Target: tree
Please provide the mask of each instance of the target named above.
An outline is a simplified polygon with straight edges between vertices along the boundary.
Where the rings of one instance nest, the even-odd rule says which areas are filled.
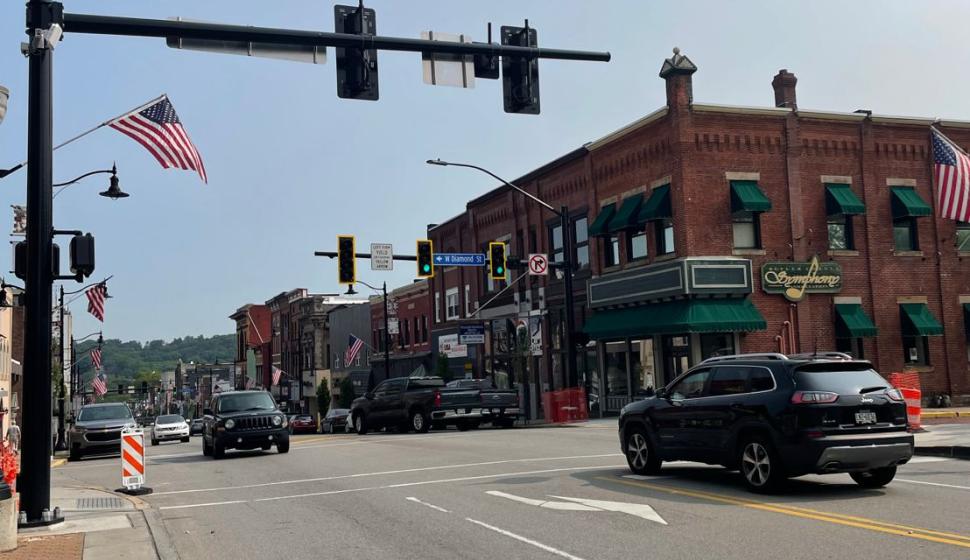
[[[452,380],[453,374],[449,368],[448,357],[444,354],[437,354],[436,371],[436,375],[442,378],[446,383]]]
[[[326,415],[330,407],[331,395],[329,388],[329,383],[327,379],[323,379],[317,388],[316,395],[318,410],[318,414],[322,417]]]
[[[355,392],[353,382],[349,375],[345,375],[339,383],[340,392],[339,403],[340,407],[348,409],[350,408],[355,397]]]

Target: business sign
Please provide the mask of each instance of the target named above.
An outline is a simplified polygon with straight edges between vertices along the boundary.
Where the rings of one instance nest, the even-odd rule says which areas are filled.
[[[526,317],[520,318],[515,321],[515,332],[516,348],[519,353],[527,353],[533,356],[542,356],[542,338],[541,317],[536,316],[534,317]]]
[[[768,262],[763,265],[761,275],[762,287],[766,293],[777,294],[783,294],[786,299],[795,302],[801,301],[807,293],[836,293],[842,290],[842,271],[840,265],[834,261],[821,262],[816,254],[808,263],[784,262]]]
[[[485,340],[485,329],[484,324],[463,324],[459,326],[459,344],[484,344]]]
[[[530,275],[548,275],[548,269],[549,263],[547,254],[529,254],[528,259],[528,267]]]
[[[436,253],[434,256],[434,262],[436,266],[485,266],[486,262],[485,254],[481,253]]]
[[[399,321],[397,318],[389,317],[388,320],[388,335],[395,335],[399,334]]]
[[[468,356],[467,345],[460,343],[458,334],[450,334],[448,335],[443,335],[438,337],[438,353],[444,355],[449,358],[464,358]]]
[[[377,271],[389,271],[393,270],[393,253],[392,244],[384,243],[371,243],[371,269]]]

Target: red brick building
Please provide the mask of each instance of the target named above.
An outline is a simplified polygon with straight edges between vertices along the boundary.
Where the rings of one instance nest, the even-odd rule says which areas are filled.
[[[237,384],[239,388],[245,388],[250,381],[248,368],[249,352],[253,352],[252,358],[255,364],[252,381],[252,386],[264,386],[264,372],[269,371],[271,352],[271,318],[268,306],[259,304],[245,304],[228,317],[236,322],[236,344],[235,361],[236,371],[241,372],[241,377]]]
[[[391,324],[391,331],[389,353],[390,360],[389,377],[408,376],[421,366],[430,374],[435,370],[431,360],[431,303],[427,282],[419,281],[395,289],[388,294],[388,303],[390,323],[397,322],[397,329]],[[385,336],[384,305],[383,297],[377,296],[370,299],[371,330],[371,367],[375,384],[386,377],[385,364]]]
[[[595,412],[614,412],[644,389],[665,384],[688,367],[716,353],[839,350],[869,359],[884,374],[905,369],[919,371],[925,397],[946,392],[958,401],[970,399],[970,258],[970,225],[939,218],[932,179],[931,124],[962,146],[970,145],[970,122],[935,122],[931,119],[873,115],[870,111],[840,112],[805,110],[796,105],[796,76],[782,69],[773,79],[774,107],[740,107],[695,103],[691,82],[696,66],[678,51],[662,65],[667,105],[512,182],[554,206],[568,205],[574,226],[569,234],[576,241],[576,329],[592,338],[580,355],[579,371]],[[562,386],[562,283],[552,276],[525,278],[479,313],[489,329],[486,344],[468,349],[476,373],[519,384],[537,413],[535,392]],[[556,217],[511,189],[500,187],[469,203],[464,213],[428,230],[437,252],[482,251],[493,240],[508,242],[510,256],[536,252],[562,255],[562,237]],[[431,282],[435,341],[456,331],[458,323],[494,296],[506,283],[491,284],[482,268],[439,269]]]

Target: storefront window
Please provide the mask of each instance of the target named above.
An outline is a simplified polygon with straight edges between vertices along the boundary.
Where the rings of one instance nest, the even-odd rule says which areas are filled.
[[[607,394],[611,396],[628,394],[628,381],[626,357],[626,342],[615,342],[605,344],[605,356],[606,384]]]
[[[678,376],[687,371],[690,366],[690,335],[666,335],[662,336],[663,352],[664,376],[663,385],[666,385]]]
[[[598,356],[595,342],[590,342],[584,350],[580,352],[579,359],[582,366],[581,374],[583,377],[583,385],[586,390],[588,402],[588,412],[591,417],[600,415],[600,409],[601,405],[600,400],[601,391],[600,374],[598,366]]]
[[[706,333],[700,335],[701,355],[702,360],[712,357],[719,356],[723,356],[736,354],[734,343],[734,335],[731,333]]]
[[[634,396],[647,396],[652,395],[657,386],[655,368],[653,339],[633,340],[630,344],[633,391]]]

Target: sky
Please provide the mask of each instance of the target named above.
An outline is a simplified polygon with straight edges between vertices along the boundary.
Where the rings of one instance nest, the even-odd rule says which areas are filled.
[[[338,99],[332,48],[324,66],[169,49],[161,39],[65,34],[54,55],[54,138],[55,144],[167,92],[204,160],[210,181],[204,186],[193,172],[162,169],[141,145],[106,127],[54,153],[55,183],[117,162],[121,185],[132,197],[114,202],[96,195],[107,187],[107,175],[94,176],[65,190],[54,202],[54,227],[92,232],[97,240],[97,266],[92,281],[112,274],[104,326],[105,337],[141,341],[234,332],[230,314],[244,303],[261,303],[283,291],[303,287],[315,293],[337,293],[335,261],[312,256],[315,250],[335,250],[335,235],[354,234],[362,251],[372,242],[393,242],[396,252],[411,253],[429,223],[439,223],[461,212],[466,202],[498,185],[472,170],[425,165],[430,157],[473,163],[512,179],[663,106],[665,85],[656,73],[676,45],[699,67],[693,86],[695,102],[772,106],[771,78],[782,67],[796,74],[799,107],[843,111],[867,108],[877,113],[970,120],[970,53],[965,38],[970,2],[824,1],[811,2],[583,0],[371,0],[380,35],[418,38],[421,31],[463,33],[484,41],[486,25],[519,25],[528,17],[542,47],[612,52],[612,62],[540,61],[541,116],[504,114],[500,81],[478,80],[473,90],[422,84],[420,54],[385,52],[379,54],[380,101],[374,102]],[[224,23],[332,31],[334,1],[169,0],[149,2],[64,0],[66,12],[165,19],[174,16]],[[24,3],[13,1],[0,5],[0,83],[12,92],[7,117],[0,125],[0,167],[10,167],[26,158],[27,64],[18,47],[24,39]],[[0,229],[12,227],[9,205],[26,203],[24,171],[0,180]],[[398,262],[393,272],[373,272],[361,261],[358,276],[371,284],[403,285],[413,280],[413,265]],[[83,298],[72,305],[77,335],[102,328],[86,311]],[[12,273],[12,251],[0,252],[5,280],[19,285]]]

